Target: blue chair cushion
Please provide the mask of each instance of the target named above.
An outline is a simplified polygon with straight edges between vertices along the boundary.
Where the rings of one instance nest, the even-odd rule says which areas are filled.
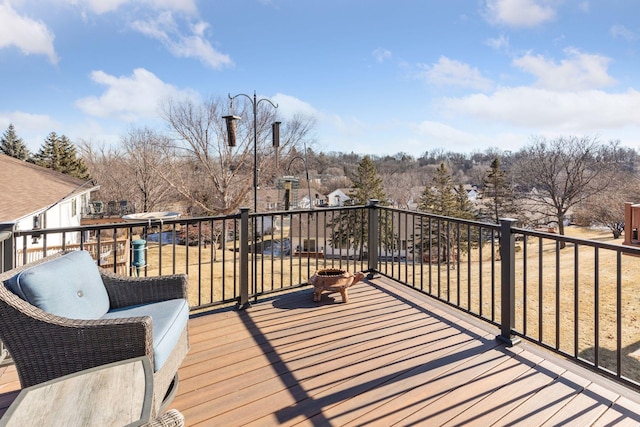
[[[48,313],[72,319],[98,319],[109,310],[109,298],[98,269],[95,262],[87,251],[75,251],[22,271],[10,279],[7,283],[10,290],[24,300]]]
[[[112,310],[105,314],[101,319],[108,319],[147,316],[151,316],[153,331],[154,371],[161,369],[173,350],[187,324],[189,315],[189,307],[186,299],[174,299],[164,301],[127,307]]]

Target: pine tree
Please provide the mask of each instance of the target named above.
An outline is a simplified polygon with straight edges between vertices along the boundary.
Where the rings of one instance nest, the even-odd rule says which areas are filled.
[[[476,219],[475,210],[463,185],[459,184],[455,190],[456,212],[455,217],[463,219],[469,219],[471,220]]]
[[[335,247],[350,247],[362,249],[368,242],[368,210],[345,210],[340,213],[330,225],[332,230],[331,237],[331,244]],[[352,190],[349,194],[354,205],[367,205],[371,199],[379,200],[379,205],[385,205],[387,198],[384,192],[382,181],[373,162],[369,156],[365,156],[358,165],[356,175],[353,180]],[[388,249],[394,244],[393,231],[387,226],[387,222],[382,221],[382,225],[379,230],[381,245]]]
[[[455,186],[452,178],[444,163],[441,163],[436,172],[431,185],[426,187],[419,202],[420,210],[439,216],[462,219],[475,219],[474,210],[462,185]],[[460,251],[467,251],[466,246],[458,247],[458,241],[467,241],[467,229],[458,227],[455,223],[445,219],[440,219],[433,221],[426,218],[417,227],[419,231],[414,246],[414,251],[423,253],[428,260],[435,261],[453,261],[458,255]]]
[[[386,196],[383,188],[382,179],[378,174],[377,170],[373,162],[369,156],[365,156],[359,164],[356,175],[353,181],[353,185],[352,190],[349,195],[354,205],[367,205],[370,199],[375,199],[379,201],[378,205],[386,205]]]
[[[425,212],[443,216],[453,216],[457,213],[456,198],[452,178],[445,165],[441,163],[437,170],[435,175],[432,180],[432,185],[427,186],[423,192],[419,205],[420,210]]]
[[[87,166],[84,162],[81,157],[78,156],[76,147],[65,135],[61,135],[61,144],[63,152],[66,153],[65,158],[69,158],[69,162],[65,169],[64,173],[74,176],[80,179],[86,180],[90,179],[89,171]]]
[[[483,209],[481,209],[481,215],[499,224],[500,218],[509,217],[521,217],[522,211],[519,204],[517,202],[512,187],[508,184],[506,172],[500,169],[500,160],[496,157],[492,162],[483,183],[484,184],[483,195]]]
[[[29,159],[30,153],[23,140],[16,135],[13,124],[10,123],[8,129],[4,133],[0,141],[0,152],[6,155],[25,161]]]
[[[65,135],[59,136],[54,132],[51,132],[45,140],[43,144],[33,158],[35,164],[88,181],[89,177],[88,168],[82,159],[77,157],[77,152],[75,147]]]

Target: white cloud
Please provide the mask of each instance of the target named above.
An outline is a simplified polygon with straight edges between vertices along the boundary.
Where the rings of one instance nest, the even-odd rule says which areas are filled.
[[[455,144],[457,150],[461,145],[465,147],[472,147],[475,145],[483,142],[476,132],[472,133],[463,131],[444,123],[433,121],[423,121],[415,126],[416,133],[424,137],[430,142],[436,143],[443,147],[450,147]]]
[[[423,71],[418,74],[430,84],[441,86],[455,86],[475,89],[480,90],[487,90],[491,88],[492,84],[491,80],[483,77],[477,68],[472,68],[468,65],[442,56],[437,63],[431,66],[426,65],[422,65]]]
[[[56,64],[58,59],[54,46],[54,35],[42,21],[36,21],[27,17],[19,15],[11,6],[7,1],[0,3],[0,49],[12,46],[14,46],[21,50],[24,54],[42,54],[48,56],[51,63]]]
[[[486,41],[486,44],[492,48],[496,50],[508,50],[509,48],[509,38],[503,35],[501,35],[497,38],[491,38]]]
[[[492,124],[480,123],[465,117],[458,121],[445,122],[428,120],[417,123],[412,123],[403,127],[411,130],[411,134],[402,144],[403,150],[418,156],[427,151],[439,149],[461,153],[469,153],[483,151],[489,148],[494,148],[501,151],[516,151],[524,145],[532,134],[542,134],[542,132],[535,131],[530,128],[526,128],[501,125],[496,126]],[[553,132],[550,136],[556,136]]]
[[[285,120],[291,118],[297,114],[301,114],[312,117],[316,121],[317,125],[323,132],[334,136],[329,138],[340,140],[346,138],[358,137],[364,135],[371,126],[363,122],[356,117],[343,117],[337,114],[330,114],[319,110],[309,103],[292,96],[279,93],[269,99],[278,105],[278,114]]]
[[[284,119],[290,118],[297,114],[303,114],[314,118],[317,122],[319,127],[328,128],[339,133],[341,135],[349,135],[347,136],[361,135],[367,130],[369,126],[356,117],[343,117],[337,114],[330,114],[319,110],[309,103],[292,96],[279,93],[269,99],[278,105],[278,113]]]
[[[17,111],[11,112],[0,112],[0,133],[4,131],[10,124],[14,125],[16,133],[19,137],[23,139],[29,150],[36,151],[41,145],[44,139],[50,132],[61,128],[62,124],[49,116],[44,114],[35,114]]]
[[[192,13],[196,11],[197,7],[194,0],[65,0],[72,5],[85,7],[90,11],[96,14],[102,14],[112,12],[127,4],[141,6],[146,9],[157,10],[166,10],[181,11],[187,13]]]
[[[486,5],[485,15],[488,21],[493,23],[502,24],[512,27],[534,27],[546,22],[554,19],[556,15],[555,9],[553,8],[552,3],[558,3],[551,0],[487,0]]]
[[[640,108],[640,92],[631,89],[626,92],[612,94],[597,90],[573,92],[559,92],[527,87],[516,87],[512,88],[502,88],[490,95],[476,94],[461,98],[449,98],[441,100],[440,105],[445,111],[457,115],[461,114],[492,123],[503,123],[523,128],[542,129],[556,129],[560,131],[578,132],[595,131],[602,129],[621,128],[629,126],[640,126],[640,116],[636,113]]]
[[[582,1],[578,6],[579,10],[585,13],[589,13],[590,11],[590,5],[589,1]]]
[[[381,63],[391,59],[392,57],[392,52],[386,49],[382,48],[377,48],[379,49],[375,49],[372,53],[373,58],[374,57],[377,62]]]
[[[620,38],[630,42],[636,41],[638,38],[638,34],[635,32],[629,29],[623,25],[614,25],[610,30],[611,35],[615,38]]]
[[[108,123],[101,123],[104,121],[97,119],[89,119],[84,116],[81,121],[71,124],[66,134],[72,141],[75,145],[81,142],[86,142],[92,145],[96,144],[101,145],[117,145],[121,142],[122,136],[126,131],[126,126],[112,125]]]
[[[528,54],[514,60],[513,65],[537,77],[536,86],[541,88],[565,91],[595,89],[613,85],[617,82],[608,74],[607,69],[610,59],[600,55],[583,53],[575,49],[565,49],[567,58],[557,63],[540,55]]]
[[[176,99],[185,98],[197,98],[196,94],[188,90],[180,90],[172,85],[165,83],[152,73],[142,68],[134,69],[133,75],[117,77],[109,75],[102,71],[92,71],[91,76],[92,81],[108,87],[100,97],[90,97],[79,99],[75,104],[82,110],[91,116],[113,118],[130,122],[145,118],[158,118],[158,108],[161,102],[170,98]]]
[[[159,15],[156,19],[138,20],[132,22],[131,27],[135,30],[143,34],[158,40],[176,57],[193,57],[197,58],[205,64],[215,69],[219,69],[228,66],[232,66],[233,62],[227,54],[219,53],[204,36],[210,24],[201,21],[188,25],[189,29],[186,35],[176,22],[171,12],[165,11]]]
[[[283,117],[292,117],[297,114],[302,114],[314,117],[318,119],[322,118],[323,114],[316,109],[310,104],[295,97],[288,95],[278,93],[270,99],[273,102],[278,106],[278,113]]]

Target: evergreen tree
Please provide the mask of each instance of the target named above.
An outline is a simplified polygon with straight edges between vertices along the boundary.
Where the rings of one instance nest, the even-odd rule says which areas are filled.
[[[368,210],[343,210],[330,225],[332,230],[331,237],[331,244],[335,247],[350,247],[363,249],[368,241]],[[353,187],[349,194],[353,205],[366,205],[372,199],[379,199],[379,205],[385,205],[387,198],[383,190],[382,179],[379,175],[374,164],[369,156],[365,156],[358,165],[357,171],[353,181]],[[382,221],[379,229],[381,245],[388,249],[392,247],[394,243],[393,232],[390,228],[391,222]]]
[[[419,203],[419,209],[425,212],[443,216],[456,216],[457,211],[456,194],[455,196],[454,186],[451,175],[448,171],[444,163],[441,163],[436,172],[432,180],[432,184],[427,186],[423,192],[422,196]]]
[[[455,207],[457,212],[456,217],[463,219],[468,219],[472,220],[476,219],[475,210],[463,185],[459,184],[455,191],[455,197],[456,205]]]
[[[432,180],[432,184],[426,187],[419,202],[419,209],[425,212],[445,217],[461,219],[475,219],[474,210],[462,185],[455,186],[452,178],[444,163],[441,163]],[[455,223],[445,219],[431,220],[426,218],[418,224],[418,234],[414,243],[414,252],[423,253],[426,258],[432,261],[452,261],[458,256],[459,252],[468,250],[466,246],[458,246],[458,241],[467,241],[467,229],[459,227]]]
[[[13,124],[9,124],[8,129],[4,133],[0,141],[0,152],[6,155],[25,161],[29,159],[30,155],[29,151],[22,139],[17,136],[14,128]]]
[[[365,156],[358,166],[356,175],[353,180],[353,186],[349,195],[354,205],[366,205],[371,199],[375,199],[379,200],[379,205],[386,205],[386,196],[384,192],[382,179],[378,174],[377,170],[373,162],[369,156]]]
[[[75,147],[65,135],[59,136],[54,132],[51,132],[45,140],[43,144],[33,158],[35,164],[85,180],[90,179],[88,168],[82,159],[77,156],[77,152]]]
[[[499,223],[500,218],[509,217],[521,218],[522,210],[517,202],[512,187],[508,184],[506,172],[501,169],[500,164],[500,160],[496,157],[492,162],[483,183],[484,184],[483,195],[483,207],[481,210],[481,217],[490,218],[494,223]]]

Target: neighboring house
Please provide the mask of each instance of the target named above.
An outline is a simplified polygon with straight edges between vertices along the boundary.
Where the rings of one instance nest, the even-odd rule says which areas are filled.
[[[257,192],[258,198],[258,211],[272,211],[282,209],[284,204],[278,197],[278,190],[272,187],[268,188],[260,187]],[[253,200],[251,200],[250,204],[245,207],[250,207],[253,212]],[[253,188],[249,195],[253,199]]]
[[[40,228],[51,228],[80,226],[83,210],[88,204],[91,192],[100,188],[91,181],[86,181],[4,155],[0,154],[0,230],[10,231],[29,230]],[[52,235],[47,241],[47,247],[54,247],[63,243],[61,235]],[[42,239],[27,239],[27,248],[42,247]],[[79,237],[78,233],[68,233],[65,238],[67,243],[78,243]]]
[[[301,195],[298,204],[298,209],[308,209],[318,207],[322,207],[326,206],[326,197],[318,190],[312,186],[313,187],[300,187],[300,193]]]
[[[472,201],[476,201],[479,197],[479,193],[478,189],[476,185],[466,184],[465,186],[464,184],[464,189],[466,192],[469,200]]]
[[[334,218],[324,215],[312,215],[306,217],[295,215],[290,218],[289,236],[294,254],[300,252],[307,253],[303,256],[330,258],[359,259],[363,254],[358,252],[349,244],[332,242],[331,236],[335,229]],[[378,256],[382,259],[399,261],[414,258],[414,251],[412,247],[418,238],[419,232],[417,228],[407,228],[398,226],[402,223],[400,219],[401,213],[393,212],[393,218],[389,221],[393,226],[393,247],[388,247],[382,244],[378,249]],[[366,250],[367,243],[363,243]],[[426,244],[423,245],[426,252]]]
[[[313,187],[309,188],[304,185],[295,189],[291,196],[289,207],[290,210],[303,209],[308,209],[311,207],[309,193],[311,193],[311,198],[313,207],[318,207],[325,206],[325,196]],[[272,188],[260,188],[258,191],[258,204],[261,211],[275,211],[286,210],[286,204],[284,198],[284,193],[282,189]]]
[[[344,206],[347,201],[352,200],[346,193],[350,190],[344,189],[337,189],[327,195],[328,205],[333,207],[338,206]]]

